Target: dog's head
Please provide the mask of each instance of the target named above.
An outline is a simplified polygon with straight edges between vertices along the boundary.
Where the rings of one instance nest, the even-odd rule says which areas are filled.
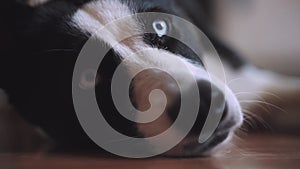
[[[192,50],[201,44],[201,39],[192,32],[182,32],[181,25],[172,21],[172,18],[157,18],[140,23],[138,20],[129,20],[125,23],[119,23],[112,26],[111,36],[117,39],[129,32],[138,31],[139,36],[130,37],[122,41],[119,45],[113,46],[112,39],[105,34],[97,34],[97,40],[101,42],[103,46],[111,48],[110,52],[106,55],[97,72],[96,89],[96,94],[99,106],[107,121],[118,131],[129,136],[142,138],[159,135],[169,128],[176,119],[181,105],[181,95],[194,95],[190,89],[192,83],[186,70],[193,76],[196,82],[200,97],[200,106],[195,124],[185,138],[175,147],[165,154],[172,156],[196,156],[203,155],[217,146],[229,139],[234,131],[242,122],[241,110],[237,100],[229,88],[222,89],[218,83],[210,79],[206,70],[204,61]],[[107,0],[85,1],[41,1],[29,0],[30,5],[18,5],[16,34],[18,47],[22,48],[22,55],[35,56],[45,64],[47,68],[53,69],[52,74],[56,72],[59,78],[55,79],[56,75],[48,76],[48,82],[56,85],[44,84],[52,87],[61,84],[59,89],[71,89],[71,78],[76,59],[85,42],[102,27],[116,20],[136,13],[147,12],[160,12],[174,15],[188,19],[189,12],[179,6],[176,1],[170,0]],[[152,106],[148,98],[152,91],[158,89],[164,92],[167,101],[165,110],[160,117],[150,123],[137,123],[129,120],[120,115],[114,105],[111,93],[111,82],[115,69],[124,59],[127,63],[123,65],[125,71],[123,75],[128,76],[138,68],[145,68],[154,67],[159,69],[147,69],[137,74],[131,82],[130,97],[132,103],[139,111],[146,111]],[[215,100],[224,100],[222,105],[211,113],[223,113],[221,121],[211,137],[204,143],[198,143],[199,135],[206,121],[211,104]],[[173,38],[166,36],[169,31],[175,32],[180,36],[189,36],[193,44],[192,48]],[[48,123],[43,127],[55,136],[55,132],[61,132],[60,136],[69,131],[53,131],[54,124]],[[88,73],[87,77],[83,78],[79,85],[85,89],[94,84],[89,81]],[[179,129],[173,131],[174,138],[167,138],[159,144],[168,144],[169,140],[175,138]],[[151,29],[155,33],[142,32],[146,27]],[[127,57],[128,51],[135,53],[135,57]],[[165,72],[171,72],[179,78],[175,79]],[[64,116],[57,113],[57,120]],[[185,87],[181,90],[176,82]],[[66,126],[68,122],[67,116],[64,120]],[[66,91],[69,95],[71,90],[66,90]],[[46,72],[51,74],[50,69]],[[64,91],[60,91],[63,95]]]

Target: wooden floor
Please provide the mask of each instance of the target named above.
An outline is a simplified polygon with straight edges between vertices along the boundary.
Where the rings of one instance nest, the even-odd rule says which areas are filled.
[[[157,158],[146,159],[140,160],[105,157],[97,155],[76,155],[37,153],[4,153],[0,154],[0,169],[55,169],[53,168],[69,169],[132,169],[136,168],[141,169],[199,169],[208,169],[300,169],[300,137],[280,136],[249,135],[241,140],[235,141],[235,145],[222,151],[217,157],[203,158],[181,159]]]

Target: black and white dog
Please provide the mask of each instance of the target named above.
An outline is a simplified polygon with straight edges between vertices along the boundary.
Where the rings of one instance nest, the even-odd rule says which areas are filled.
[[[5,2],[7,9],[3,9],[12,15],[4,18],[7,29],[9,33],[8,47],[1,51],[0,73],[1,77],[0,84],[10,97],[10,101],[15,105],[24,118],[36,125],[41,127],[60,144],[77,147],[93,147],[94,143],[90,140],[81,127],[75,113],[72,98],[72,76],[76,60],[83,46],[90,36],[100,27],[110,22],[135,13],[146,12],[160,12],[175,15],[189,20],[203,31],[210,39],[221,56],[226,68],[235,74],[232,79],[248,70],[249,66],[233,52],[213,37],[208,25],[206,9],[207,1],[192,0],[187,2],[179,0],[29,0],[25,1],[20,1]],[[173,69],[180,73],[180,69],[173,63],[174,59],[179,58],[189,67],[193,70],[193,74],[197,79],[200,95],[206,98],[201,99],[199,113],[195,125],[184,140],[165,154],[171,156],[181,156],[185,157],[207,155],[212,150],[230,139],[233,133],[242,123],[242,110],[239,103],[232,90],[227,87],[225,92],[218,91],[217,95],[226,95],[226,105],[221,122],[211,138],[206,143],[202,144],[196,142],[207,117],[211,97],[209,93],[211,85],[215,85],[213,81],[204,80],[201,76],[201,72],[205,71],[203,60],[199,59],[191,49],[176,40],[161,34],[161,30],[168,31],[180,31],[180,26],[166,20],[155,20],[151,23],[143,23],[152,25],[157,34],[149,34],[141,32],[143,41],[135,42],[134,38],[122,44],[131,49],[136,45],[147,46],[147,52],[142,54],[147,61],[136,62],[139,66],[156,64],[160,62],[160,70],[168,70]],[[115,47],[107,54],[100,67],[97,75],[96,94],[100,109],[108,122],[119,132],[132,137],[142,138],[154,136],[161,133],[169,127],[176,118],[179,107],[177,90],[173,90],[174,80],[160,71],[150,70],[143,72],[134,78],[130,94],[133,103],[139,110],[145,110],[149,105],[147,98],[151,90],[158,88],[165,90],[168,101],[168,106],[164,114],[158,119],[150,123],[144,124],[135,123],[126,119],[120,115],[114,106],[110,91],[111,79],[117,66],[125,56],[122,56],[121,48]],[[125,25],[117,25],[113,32],[116,37],[124,32],[133,31],[135,26],[142,23],[132,23]],[[98,40],[111,47],[108,39],[100,35]],[[81,85],[89,85],[88,77],[83,80]],[[128,69],[137,66],[128,64]],[[165,139],[163,144],[169,142]],[[184,81],[185,75],[181,75]],[[254,86],[252,90],[258,90]],[[266,77],[270,75],[260,75]]]

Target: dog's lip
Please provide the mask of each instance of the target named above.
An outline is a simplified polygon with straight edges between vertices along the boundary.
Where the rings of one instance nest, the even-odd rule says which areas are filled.
[[[215,148],[216,146],[220,144],[227,139],[230,134],[230,131],[228,130],[224,130],[226,131],[221,131],[213,134],[206,142],[201,144],[197,141],[192,141],[194,142],[190,143],[189,144],[184,146],[184,150],[196,156],[200,155],[211,149]]]
[[[163,155],[164,156],[169,157],[180,158],[184,158],[189,157],[187,158],[199,157],[203,157],[208,155],[207,153],[215,148],[229,138],[231,132],[227,131],[228,132],[224,131],[216,133],[209,138],[209,140],[202,144],[197,141],[198,139],[194,136],[188,136],[191,138],[185,138],[190,140],[191,141],[186,140],[184,144],[176,147]]]
[[[195,135],[191,136],[190,140],[194,140],[187,143],[183,146],[183,150],[187,153],[189,157],[192,157],[205,156],[205,153],[215,148],[219,145],[226,141],[238,126],[233,119],[229,121],[227,120],[222,122],[221,122],[213,134],[206,142],[202,143],[202,144],[198,142],[198,140]]]

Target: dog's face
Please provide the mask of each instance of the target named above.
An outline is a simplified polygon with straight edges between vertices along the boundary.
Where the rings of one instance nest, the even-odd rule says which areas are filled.
[[[188,95],[191,81],[187,79],[188,75],[184,73],[177,62],[184,64],[190,71],[197,83],[201,99],[197,120],[189,134],[175,147],[165,154],[172,156],[196,156],[203,155],[230,138],[235,130],[242,122],[241,110],[237,100],[227,86],[223,92],[217,83],[209,79],[203,61],[195,54],[191,48],[176,40],[167,36],[168,31],[175,31],[181,36],[190,35],[191,41],[202,42],[191,32],[182,32],[181,25],[177,25],[171,18],[157,18],[143,23],[133,19],[130,23],[122,23],[114,25],[112,33],[114,38],[118,39],[122,34],[138,30],[138,36],[128,38],[116,46],[112,46],[112,38],[102,34],[98,34],[96,39],[112,49],[105,57],[97,73],[96,94],[99,106],[107,121],[118,131],[129,136],[142,138],[155,136],[167,130],[176,119],[180,108],[180,92],[175,80],[165,72],[172,72],[180,78],[180,83],[186,88],[182,92]],[[32,54],[40,58],[53,59],[55,64],[65,64],[64,70],[59,71],[67,71],[66,75],[71,75],[76,60],[85,42],[103,26],[123,17],[142,12],[161,12],[187,18],[184,10],[177,6],[175,1],[169,0],[99,0],[95,1],[51,1],[47,2],[30,0],[32,7],[23,6],[17,17],[17,28],[18,42],[28,55]],[[167,100],[166,108],[161,116],[153,122],[147,123],[137,123],[130,121],[119,115],[114,105],[110,90],[111,82],[115,69],[124,58],[129,62],[123,66],[127,71],[124,75],[128,75],[137,68],[159,67],[159,69],[148,69],[139,73],[131,82],[130,98],[134,106],[141,111],[146,111],[151,106],[148,99],[152,90],[159,89],[163,91]],[[219,98],[225,98],[221,122],[210,139],[202,144],[198,143],[199,135],[205,123],[209,110],[212,101]],[[83,79],[79,85],[88,88],[91,84],[88,77]],[[71,76],[64,79],[60,78],[54,83],[66,83],[70,85]],[[131,58],[126,55],[127,50],[136,51],[138,58]],[[177,131],[173,131],[175,137],[162,140],[161,144],[168,144],[170,139],[176,139]],[[147,33],[142,30],[146,27],[150,27],[156,33]],[[194,43],[193,49],[201,44]],[[63,74],[65,72],[53,71]]]

